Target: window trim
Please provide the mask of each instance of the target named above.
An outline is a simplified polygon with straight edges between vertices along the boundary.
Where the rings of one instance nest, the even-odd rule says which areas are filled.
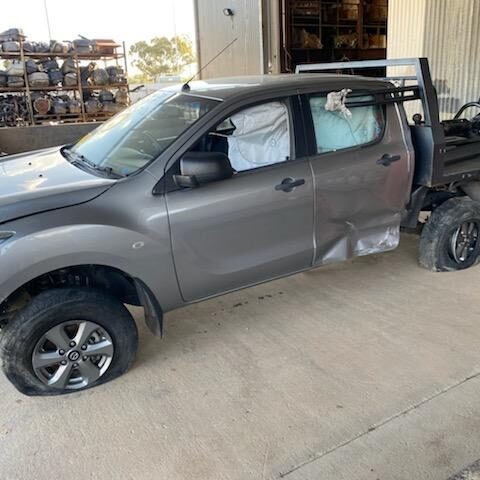
[[[350,151],[363,149],[380,143],[384,140],[387,126],[387,106],[377,101],[377,95],[375,91],[355,92],[356,93],[365,93],[366,96],[373,96],[375,99],[375,103],[380,109],[382,117],[382,127],[380,135],[375,140],[362,144],[326,152],[318,152],[318,148],[311,106],[309,101],[311,96],[327,96],[329,92],[322,91],[318,92],[301,93],[301,102],[304,116],[304,120],[309,156],[316,157]],[[358,108],[361,106],[355,106],[354,108]]]

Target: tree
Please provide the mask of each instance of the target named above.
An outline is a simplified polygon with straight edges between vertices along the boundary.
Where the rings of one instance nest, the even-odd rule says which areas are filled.
[[[193,53],[192,42],[188,37],[183,35],[174,37],[170,39],[166,37],[155,37],[150,42],[140,41],[134,44],[130,48],[129,53],[135,57],[131,63],[141,71],[149,80],[154,81],[156,76],[168,74],[178,74],[187,65],[191,63],[195,60]]]

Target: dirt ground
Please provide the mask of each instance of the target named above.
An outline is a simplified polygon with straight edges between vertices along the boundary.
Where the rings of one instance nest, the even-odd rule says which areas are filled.
[[[137,361],[131,371],[116,381],[85,392],[62,397],[32,398],[22,396],[0,375],[0,479],[130,479],[221,480],[280,479],[337,480],[476,479],[475,466],[464,474],[460,472],[480,459],[480,266],[464,272],[436,274],[420,269],[416,263],[417,237],[404,236],[399,250],[320,269],[255,287],[170,313],[166,318],[166,339],[151,337],[143,326],[141,310],[134,310],[142,333]]]

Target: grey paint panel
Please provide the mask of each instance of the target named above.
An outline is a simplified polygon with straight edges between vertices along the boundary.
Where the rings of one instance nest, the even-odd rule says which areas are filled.
[[[195,189],[172,192],[166,196],[171,229],[173,251],[179,283],[185,300],[190,301],[238,288],[306,268],[311,265],[313,253],[313,185],[310,167],[307,160],[298,160],[240,174],[232,178]],[[305,184],[288,193],[274,189],[287,177],[305,180]]]
[[[409,144],[403,134],[396,107],[392,105],[387,107],[387,123],[383,139],[378,143],[357,148],[320,155],[311,158],[315,181],[316,237],[316,249],[315,264],[324,264],[347,259],[356,256],[365,255],[390,250],[397,247],[399,240],[399,230],[402,214],[408,201],[413,173],[413,158],[409,149]],[[400,160],[387,167],[376,163],[385,153],[402,156]]]
[[[59,208],[85,202],[97,196],[114,184],[115,180],[97,177],[74,166],[64,159],[58,148],[54,148],[35,152],[5,157],[0,163],[0,223],[16,218],[55,208]]]
[[[75,265],[95,264],[114,267],[123,271],[132,277],[140,279],[153,293],[164,311],[180,306],[183,302],[180,296],[172,260],[167,217],[164,198],[151,195],[156,179],[145,173],[116,185],[99,197],[84,204],[43,213],[5,224],[2,228],[17,232],[10,240],[0,245],[0,303],[15,290],[30,280],[53,270]]]

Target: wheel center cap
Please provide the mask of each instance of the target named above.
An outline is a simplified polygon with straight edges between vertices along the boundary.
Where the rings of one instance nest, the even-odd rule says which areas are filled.
[[[75,351],[71,351],[68,355],[68,359],[73,362],[77,361],[80,357],[80,353],[78,351],[74,350]]]

